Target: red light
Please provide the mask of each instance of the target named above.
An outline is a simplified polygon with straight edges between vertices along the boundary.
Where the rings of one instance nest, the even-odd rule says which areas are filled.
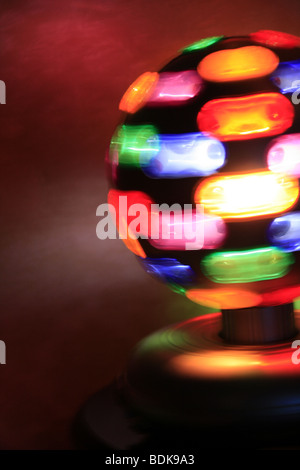
[[[300,296],[300,285],[295,285],[297,286],[291,286],[279,289],[261,294],[262,296],[262,300],[261,305],[264,306],[270,306],[279,305],[292,302],[295,299]]]
[[[250,38],[255,42],[271,46],[288,49],[296,47],[300,47],[300,37],[293,35],[281,32],[270,30],[261,30],[250,34]]]
[[[128,213],[128,209],[135,204],[141,204],[145,206],[150,216],[151,212],[151,204],[154,204],[154,201],[146,193],[139,191],[122,191],[113,189],[109,191],[108,198],[108,203],[113,205],[115,207],[117,219],[117,224],[119,220],[120,212],[122,217],[127,218],[128,224],[135,219],[136,215],[131,215]],[[120,199],[122,196],[127,198],[126,202],[123,205]]]
[[[278,93],[262,93],[242,97],[217,99],[207,102],[202,108],[198,114],[197,121],[200,131],[211,133],[217,138],[223,141],[238,140],[246,140],[259,137],[263,137],[280,134],[293,125],[294,111],[292,103],[285,97]]]
[[[121,191],[113,189],[109,191],[108,198],[108,203],[115,207],[116,215],[116,225],[122,240],[129,250],[138,256],[146,259],[146,255],[135,235],[130,231],[129,227],[130,223],[135,219],[135,215],[132,216],[128,214],[128,209],[135,204],[141,204],[145,206],[150,218],[151,208],[151,204],[153,204],[153,200],[145,193],[138,191]],[[123,195],[124,199],[121,199]]]

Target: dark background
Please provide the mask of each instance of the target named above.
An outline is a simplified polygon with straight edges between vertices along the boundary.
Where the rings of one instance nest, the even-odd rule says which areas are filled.
[[[129,84],[144,71],[155,71],[176,54],[178,49],[203,37],[218,35],[243,35],[259,29],[274,29],[300,35],[300,0],[279,1],[167,0],[37,0],[28,1],[0,0],[0,79],[5,81],[7,89],[7,104],[0,107],[1,185],[1,300],[0,339],[5,341],[7,349],[7,365],[0,365],[0,449],[74,449],[70,434],[72,420],[79,407],[89,396],[109,382],[123,369],[131,349],[140,338],[163,325],[206,311],[168,290],[143,272],[132,255],[119,240],[100,241],[96,236],[96,207],[106,201],[107,188],[103,156],[119,119],[118,102]]]

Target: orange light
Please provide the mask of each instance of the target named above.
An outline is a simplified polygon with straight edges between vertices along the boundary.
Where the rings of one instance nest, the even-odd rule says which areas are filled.
[[[159,74],[155,72],[146,72],[141,75],[132,83],[123,96],[120,102],[119,107],[120,110],[130,113],[134,113],[140,109],[147,101],[148,98],[154,90],[159,78]]]
[[[292,103],[285,97],[278,93],[262,93],[242,97],[218,99],[207,102],[202,108],[198,114],[197,121],[200,131],[211,133],[220,140],[224,141],[249,139],[274,135],[281,133],[293,125],[294,109]]]
[[[170,358],[167,365],[168,369],[178,372],[183,376],[194,378],[199,377],[202,379],[206,376],[215,380],[222,379],[229,380],[230,377],[241,381],[244,376],[265,376],[276,377],[280,372],[280,376],[295,376],[295,366],[291,359],[293,349],[289,346],[281,344],[277,345],[266,345],[258,346],[254,349],[245,350],[242,346],[238,349],[231,348],[227,349],[213,350],[204,349],[195,351],[191,354],[182,353]]]
[[[204,306],[221,309],[242,308],[246,308],[256,306],[260,304],[261,300],[261,296],[258,294],[251,291],[239,289],[216,288],[214,289],[190,289],[186,291],[186,297],[192,301],[200,304]]]
[[[119,233],[123,236],[122,240],[127,248],[136,255],[142,258],[146,258],[146,255],[142,247],[139,242],[131,232],[129,228],[126,223],[125,219],[121,218],[121,222],[119,226]]]
[[[238,174],[219,176],[213,177],[205,179],[196,189],[194,198],[196,203],[203,204],[205,212],[220,216],[225,219],[235,219],[257,217],[283,212],[291,207],[297,201],[299,194],[299,188],[298,179],[290,176],[280,174],[276,174],[269,171],[260,171],[253,173]]]
[[[218,82],[224,82],[238,80],[250,79],[264,76],[273,72],[277,67],[279,63],[279,59],[276,54],[269,49],[259,46],[247,46],[234,49],[223,50],[211,53],[204,58],[199,64],[197,70],[201,77],[209,81]]]
[[[128,208],[135,204],[143,204],[149,212],[153,200],[145,193],[138,191],[123,191],[111,189],[108,194],[108,203],[112,205],[115,209],[116,215],[116,224],[120,237],[128,249],[138,256],[146,259],[146,255],[142,247],[135,234],[130,230],[129,226],[134,217],[129,215],[128,214]],[[126,199],[126,203],[121,199],[122,197]]]

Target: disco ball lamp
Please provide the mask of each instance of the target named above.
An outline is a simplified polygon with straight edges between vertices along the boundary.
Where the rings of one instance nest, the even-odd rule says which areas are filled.
[[[111,185],[108,200],[112,207],[121,238],[147,272],[193,302],[216,309],[216,313],[200,316],[152,334],[136,347],[123,378],[124,395],[128,404],[151,421],[184,426],[223,426],[242,423],[258,427],[268,422],[277,429],[287,423],[300,421],[300,367],[292,359],[292,344],[299,336],[300,317],[294,311],[293,302],[300,294],[300,214],[299,191],[300,163],[300,107],[297,99],[300,82],[300,37],[273,31],[259,31],[244,37],[214,37],[203,39],[182,49],[179,54],[158,72],[145,72],[128,88],[119,104],[125,116],[113,135],[107,158],[107,167]],[[131,208],[144,207],[136,224]],[[155,214],[157,223],[155,237],[150,229]],[[174,208],[170,217],[163,205]],[[126,200],[126,210],[120,203]]]

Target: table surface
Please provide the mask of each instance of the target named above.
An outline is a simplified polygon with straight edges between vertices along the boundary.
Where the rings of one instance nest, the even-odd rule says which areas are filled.
[[[7,365],[0,365],[0,449],[73,449],[70,431],[74,416],[81,405],[89,396],[111,381],[124,368],[133,345],[144,336],[164,325],[210,311],[194,305],[144,274],[134,258],[119,240],[100,241],[96,236],[96,207],[106,201],[107,186],[103,160],[112,133],[119,120],[118,101],[127,87],[141,72],[157,69],[177,53],[179,48],[203,37],[219,35],[242,35],[263,28],[299,33],[300,1],[226,1],[132,0],[97,1],[91,0],[41,1],[0,0],[1,79],[6,82],[7,104],[0,107],[1,170],[2,248],[1,264],[3,271],[1,284],[2,306],[0,328],[0,339],[6,342]]]

